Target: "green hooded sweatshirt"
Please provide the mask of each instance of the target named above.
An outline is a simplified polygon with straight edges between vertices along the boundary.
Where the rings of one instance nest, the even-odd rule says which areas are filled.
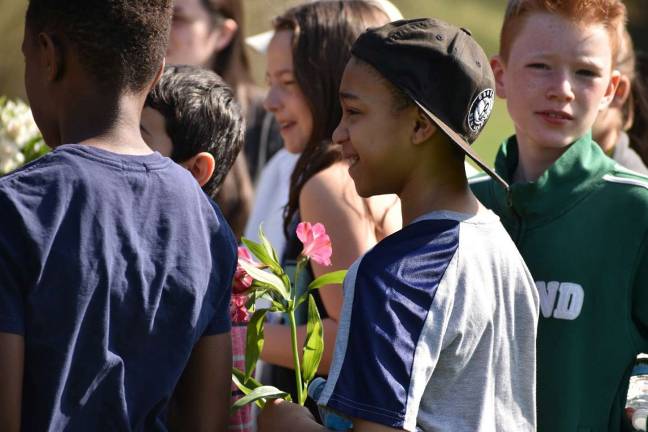
[[[483,174],[471,179],[471,188],[482,203],[497,214],[519,249],[535,280],[541,302],[537,347],[537,388],[538,432],[612,432],[628,430],[624,409],[630,372],[637,354],[648,351],[648,178],[622,168],[606,156],[588,134],[572,144],[556,162],[535,182],[512,184],[509,193]],[[517,140],[513,136],[502,145],[496,159],[496,171],[510,183],[518,162]]]

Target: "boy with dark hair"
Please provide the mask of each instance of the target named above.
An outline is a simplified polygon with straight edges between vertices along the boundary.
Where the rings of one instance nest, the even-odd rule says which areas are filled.
[[[142,114],[141,127],[143,137],[149,146],[164,156],[168,156],[185,168],[190,171],[205,193],[213,197],[217,193],[242,146],[245,129],[244,122],[239,105],[235,100],[231,89],[215,72],[193,66],[182,65],[180,66],[167,66],[159,81],[147,97]],[[231,328],[233,365],[240,368],[245,366],[240,364],[245,355],[246,322],[234,319]],[[250,406],[237,411],[230,419],[229,429],[246,430],[252,423]],[[241,395],[240,391],[233,385],[232,402]]]
[[[187,171],[149,149],[140,134],[140,115],[147,95],[161,73],[171,17],[171,0],[31,0],[28,7],[23,45],[26,89],[37,123],[52,153],[0,179],[0,408],[0,431],[166,430],[167,404],[174,393],[173,427],[183,430],[221,430],[227,422],[231,362],[228,309],[231,283],[236,261],[235,243],[229,228]]]
[[[499,177],[483,164],[470,147],[489,117],[494,97],[494,83],[487,57],[468,31],[434,19],[400,20],[363,33],[354,44],[339,90],[344,115],[334,134],[334,141],[342,145],[357,192],[363,197],[394,192],[401,198],[404,229],[384,239],[351,266],[344,283],[344,300],[333,363],[320,403],[352,419],[355,432],[404,430],[409,431],[535,431],[535,337],[539,300],[524,262],[496,216],[484,208],[470,192],[463,165],[466,154],[500,181]],[[259,422],[261,430],[304,431],[324,430],[295,405],[275,402],[263,411]]]
[[[142,115],[141,125],[143,138],[151,148],[172,159],[189,170],[208,195],[213,197],[230,169],[242,145],[245,127],[240,108],[229,86],[214,72],[193,66],[167,66],[160,80],[147,97]]]
[[[502,30],[500,54],[492,59],[498,94],[505,99],[517,133],[502,145],[496,160],[496,171],[513,185],[508,193],[485,177],[473,181],[473,190],[481,201],[499,215],[532,272],[541,300],[541,313],[538,331],[538,431],[569,432],[583,430],[616,432],[625,429],[624,409],[629,378],[636,355],[648,348],[648,178],[623,169],[605,155],[592,139],[590,130],[599,112],[613,101],[620,74],[613,69],[613,61],[619,48],[626,17],[625,8],[621,0],[514,0],[509,2]]]

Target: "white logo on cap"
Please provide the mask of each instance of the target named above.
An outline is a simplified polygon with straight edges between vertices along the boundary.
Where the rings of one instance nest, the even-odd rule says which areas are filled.
[[[468,124],[472,132],[475,133],[479,131],[484,125],[491,113],[494,105],[494,89],[485,89],[473,101],[470,108],[468,118]]]

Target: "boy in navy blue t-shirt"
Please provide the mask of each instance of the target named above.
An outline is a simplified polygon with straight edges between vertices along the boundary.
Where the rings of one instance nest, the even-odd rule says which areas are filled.
[[[109,3],[102,0],[29,1],[23,45],[26,88],[36,121],[53,152],[0,180],[0,330],[0,431],[62,430],[166,430],[168,426],[182,430],[220,430],[227,424],[231,361],[228,306],[236,256],[235,241],[221,214],[210,202],[188,171],[149,149],[140,134],[140,115],[147,95],[161,73],[171,17],[171,0],[123,0]],[[166,408],[172,395],[175,403],[171,412]]]

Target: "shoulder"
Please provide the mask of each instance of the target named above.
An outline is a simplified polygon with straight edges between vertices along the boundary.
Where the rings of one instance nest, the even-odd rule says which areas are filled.
[[[348,165],[344,162],[337,162],[316,174],[305,183],[300,194],[300,205],[323,207],[331,207],[339,209],[346,207],[356,210],[363,210],[363,201],[356,192],[354,183],[348,173]]]
[[[611,184],[624,185],[620,187],[627,190],[642,189],[648,191],[648,176],[644,175],[632,170],[625,168],[618,164],[617,163],[612,171],[603,176],[604,181]]]
[[[366,280],[379,280],[390,281],[391,289],[397,286],[416,286],[420,284],[438,283],[443,275],[459,246],[460,222],[446,219],[420,221],[407,226],[379,242],[376,246],[366,253],[358,265],[358,275]]]
[[[602,192],[610,195],[613,202],[608,201],[605,205],[613,204],[614,207],[619,207],[620,205],[629,206],[626,210],[630,212],[634,212],[639,208],[643,209],[648,216],[648,176],[643,175],[625,168],[616,164],[613,170],[605,174],[602,178],[603,185]],[[639,216],[634,213],[633,216]]]

